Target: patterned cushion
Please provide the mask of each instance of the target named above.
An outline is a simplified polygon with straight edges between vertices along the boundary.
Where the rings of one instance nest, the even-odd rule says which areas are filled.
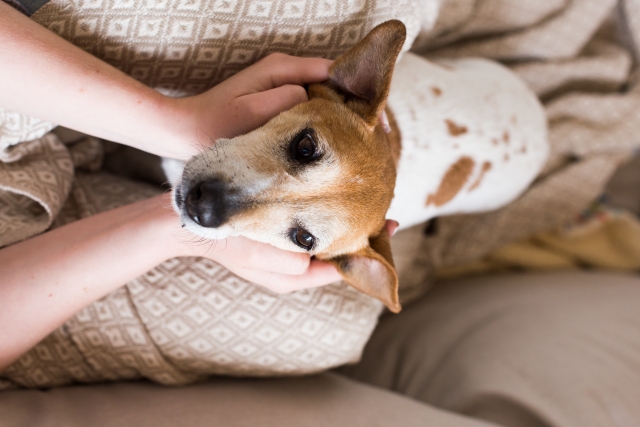
[[[316,372],[342,364],[357,361],[382,309],[381,303],[341,283],[280,296],[240,278],[212,261],[199,258],[177,258],[166,262],[84,309],[36,346],[5,371],[0,378],[0,386],[48,387],[76,382],[91,382],[145,377],[166,384],[185,384],[211,374],[268,376],[273,375],[297,375]],[[104,173],[78,173],[71,194],[56,220],[57,226],[160,193],[157,188]]]
[[[394,18],[402,20],[408,27],[407,50],[419,29],[417,0],[259,0],[53,0],[33,15],[33,19],[69,41],[118,68],[149,86],[170,94],[179,96],[202,92],[272,52],[281,52],[299,56],[312,56],[335,58],[359,41],[368,31],[381,22]]]

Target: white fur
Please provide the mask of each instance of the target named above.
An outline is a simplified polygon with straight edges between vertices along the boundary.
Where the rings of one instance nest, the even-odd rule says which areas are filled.
[[[169,158],[161,157],[161,166],[166,177],[173,188],[180,183],[180,182],[185,165],[185,162],[180,160]]]
[[[394,198],[386,217],[398,221],[403,228],[420,223],[436,216],[458,213],[480,212],[498,208],[517,198],[535,178],[543,166],[548,154],[546,117],[538,98],[508,69],[494,62],[478,58],[448,61],[442,66],[407,52],[397,65],[394,74],[388,104],[393,112],[401,133],[402,147]],[[463,156],[471,157],[475,164],[474,170],[461,191],[450,201],[442,206],[426,205],[428,195],[436,192],[447,170]],[[447,120],[467,128],[467,133],[454,137],[448,130]],[[473,191],[469,191],[479,176],[484,162],[491,162],[491,168]],[[505,132],[510,136],[507,144],[503,137]]]

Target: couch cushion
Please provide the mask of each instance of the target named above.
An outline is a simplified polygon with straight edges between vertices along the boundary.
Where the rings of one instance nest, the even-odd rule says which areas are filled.
[[[437,407],[498,423],[505,426],[532,427],[611,427],[640,425],[640,300],[640,277],[636,275],[588,272],[563,272],[550,274],[517,274],[469,278],[440,284],[422,300],[406,308],[399,316],[384,316],[366,347],[361,364],[342,370],[355,379],[397,391]]]
[[[221,378],[184,387],[168,387],[146,382],[100,384],[59,388],[47,391],[31,390],[17,390],[0,392],[0,424],[4,427],[104,427],[151,426],[155,427],[198,426],[323,427],[349,426],[354,427],[389,426],[491,427],[491,425],[441,411],[397,394],[353,381],[337,375],[329,373],[311,377],[284,379],[239,379]]]

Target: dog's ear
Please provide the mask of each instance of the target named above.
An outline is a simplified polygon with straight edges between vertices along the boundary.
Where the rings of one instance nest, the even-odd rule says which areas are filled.
[[[335,60],[330,69],[328,85],[343,96],[344,102],[370,125],[375,126],[388,96],[394,65],[406,38],[406,29],[403,23],[397,20],[392,20],[383,23],[374,28],[363,40]]]
[[[345,281],[350,285],[358,290],[383,302],[392,312],[397,313],[401,310],[398,294],[398,278],[391,255],[390,238],[386,226],[378,237],[368,239],[370,245],[352,254],[343,255],[326,260],[335,265]]]

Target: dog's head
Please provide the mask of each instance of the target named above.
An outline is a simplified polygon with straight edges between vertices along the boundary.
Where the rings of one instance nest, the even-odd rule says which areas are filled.
[[[395,62],[405,39],[405,27],[400,21],[389,21],[376,27],[358,44],[336,60],[330,69],[330,80],[309,86],[309,100],[279,115],[260,128],[230,140],[218,140],[213,147],[187,162],[180,183],[175,189],[175,204],[187,229],[200,236],[216,239],[239,235],[287,250],[307,252],[335,264],[347,283],[364,292],[381,300],[394,312],[400,309],[397,292],[398,281],[391,255],[388,234],[384,226],[386,213],[392,200],[396,174],[394,158],[385,132],[379,118],[385,106]]]

